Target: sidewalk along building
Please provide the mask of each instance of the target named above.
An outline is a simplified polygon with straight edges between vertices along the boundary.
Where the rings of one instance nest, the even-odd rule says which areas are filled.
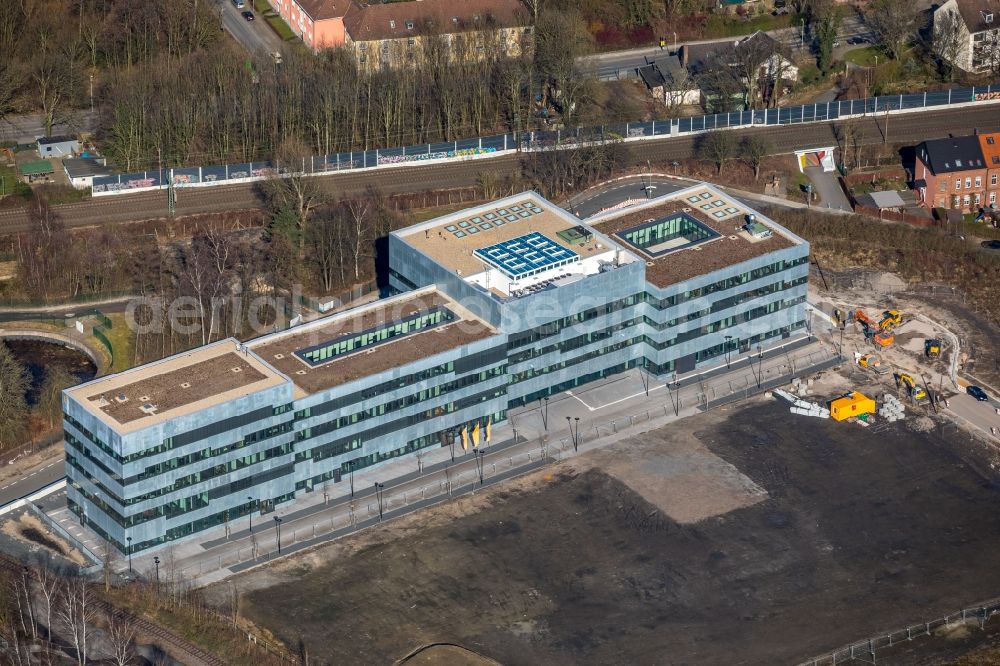
[[[285,503],[328,485],[348,482],[352,472],[435,446],[468,449],[483,445],[514,409],[573,387],[639,366],[664,379],[721,363],[726,353],[755,353],[804,329],[808,244],[711,186],[701,184],[636,207],[605,213],[585,223],[530,191],[392,233],[389,239],[390,281],[394,296],[245,343],[229,339],[64,391],[68,503],[79,519],[125,552],[147,550]]]

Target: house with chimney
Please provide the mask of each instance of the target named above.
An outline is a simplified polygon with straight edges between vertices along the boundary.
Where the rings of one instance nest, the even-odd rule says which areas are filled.
[[[313,52],[328,48],[348,48],[363,68],[401,67],[413,64],[426,57],[437,57],[442,53],[456,60],[478,60],[490,56],[517,57],[530,48],[533,31],[530,14],[521,0],[414,0],[381,4],[367,4],[354,0],[269,0],[270,4]]]
[[[345,20],[346,46],[352,50],[361,66],[367,68],[397,68],[415,64],[425,59],[444,56],[455,61],[476,61],[491,57],[518,57],[531,49],[533,33],[530,14],[521,0],[412,0],[405,2],[365,5],[359,11],[349,13]]]
[[[792,61],[782,45],[764,32],[759,31],[751,35],[731,42],[716,42],[700,44],[683,45],[679,52],[680,62],[692,79],[698,81],[702,94],[702,104],[709,110],[740,110],[747,107],[746,91],[751,80],[758,86],[762,98],[769,99],[775,94],[780,95],[784,85],[798,80],[799,69]]]
[[[702,93],[694,79],[681,64],[680,56],[670,55],[654,60],[648,60],[646,65],[636,69],[637,73],[654,99],[660,102],[669,108],[699,104]]]
[[[987,170],[986,179],[986,186],[985,207],[995,209],[1000,208],[998,201],[1000,197],[1000,132],[979,134],[980,144]]]
[[[988,170],[978,134],[925,141],[917,147],[914,172],[914,186],[921,204],[930,208],[947,208],[965,211],[976,211],[987,201],[987,188]]]
[[[934,24],[933,36],[938,56],[950,61],[953,66],[969,73],[1000,72],[1000,0],[947,0],[936,9],[933,16]],[[955,44],[942,43],[951,40],[956,40]]]

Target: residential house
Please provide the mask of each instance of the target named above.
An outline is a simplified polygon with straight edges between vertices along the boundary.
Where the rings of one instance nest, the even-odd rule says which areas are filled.
[[[532,34],[531,17],[525,5],[519,0],[415,0],[365,6],[347,14],[345,21],[347,46],[353,50],[359,63],[366,67],[399,67],[413,64],[434,54],[438,45],[446,48],[450,58],[458,60],[478,60],[491,55],[518,57],[530,47]]]
[[[296,34],[300,36],[304,44],[314,51],[344,46],[346,40],[345,19],[348,13],[363,10],[354,0],[269,0],[271,5]]]
[[[682,66],[686,69],[689,75],[697,80],[703,93],[702,100],[706,109],[737,110],[756,105],[759,101],[773,99],[775,91],[779,92],[786,82],[798,81],[799,70],[786,54],[782,45],[765,33],[758,31],[750,36],[730,42],[717,42],[682,46],[679,53]],[[756,90],[753,96],[747,95],[750,90]],[[750,85],[751,77],[756,88]]]
[[[1000,208],[998,201],[1000,197],[1000,133],[994,132],[979,135],[980,145],[987,168],[986,181],[986,196],[985,200],[987,207]]]
[[[678,106],[699,104],[702,93],[694,79],[690,76],[682,65],[679,56],[673,55],[648,62],[645,66],[637,68],[637,73],[653,97],[668,107],[673,108]]]
[[[52,137],[42,137],[37,139],[37,150],[40,158],[71,156],[79,152],[80,148],[80,144],[78,140],[69,136],[56,136]]]
[[[980,143],[980,137],[973,135],[925,141],[917,147],[914,174],[914,185],[918,192],[921,203],[929,207],[948,208],[963,210],[974,210],[981,206],[986,199],[986,189],[987,169]]]
[[[1000,70],[1000,0],[948,0],[934,11],[934,35],[936,50],[940,57],[950,60],[953,65],[964,71],[976,73]],[[954,44],[944,43],[956,40]]]

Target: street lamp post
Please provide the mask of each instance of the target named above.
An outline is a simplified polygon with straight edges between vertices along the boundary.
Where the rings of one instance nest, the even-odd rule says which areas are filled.
[[[132,547],[131,545],[132,541],[132,537],[128,536],[130,537],[126,537],[128,546],[127,545],[128,555],[129,572],[132,573],[133,569],[132,568]]]
[[[156,579],[157,587],[159,584],[159,570],[160,560],[158,556],[154,557],[154,562],[156,574]]]
[[[354,460],[348,461],[349,470],[350,492],[351,497],[354,498],[354,469],[355,467]]]
[[[758,357],[758,364],[757,381],[757,385],[758,389],[761,388],[762,380],[762,359],[763,361],[762,353],[762,349],[761,345],[757,345]]]
[[[726,353],[725,355],[726,359],[727,369],[731,369],[730,358],[731,347],[730,342],[733,336],[731,335],[725,335],[725,347]]]
[[[484,460],[485,452],[478,449],[474,451],[480,483],[480,487],[484,485]]]
[[[543,427],[546,432],[548,429],[548,411],[549,397],[544,397],[546,398],[540,400],[540,404],[544,400],[544,406],[541,411],[543,423]]]
[[[282,520],[280,517],[275,516],[273,520],[274,520],[276,529],[276,533],[277,553],[280,554],[281,552],[281,542],[280,527]]]
[[[254,508],[254,499],[249,495],[247,498],[250,504],[250,509],[248,513],[249,523],[249,532],[252,536],[252,515]]]
[[[384,484],[375,481],[374,486],[377,498],[378,505],[379,521],[381,522],[383,518],[383,506],[384,488]]]

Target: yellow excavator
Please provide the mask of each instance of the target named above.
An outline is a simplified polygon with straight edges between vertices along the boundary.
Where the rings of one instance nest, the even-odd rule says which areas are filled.
[[[910,375],[906,373],[897,373],[895,377],[897,387],[905,389],[910,399],[917,403],[927,399],[927,394],[924,388],[915,382],[914,378]]]
[[[903,314],[898,310],[894,309],[883,311],[883,317],[878,326],[884,331],[890,331],[899,326],[904,322]]]
[[[925,354],[927,358],[936,358],[940,356],[942,345],[940,340],[936,339],[927,339],[925,342]]]

